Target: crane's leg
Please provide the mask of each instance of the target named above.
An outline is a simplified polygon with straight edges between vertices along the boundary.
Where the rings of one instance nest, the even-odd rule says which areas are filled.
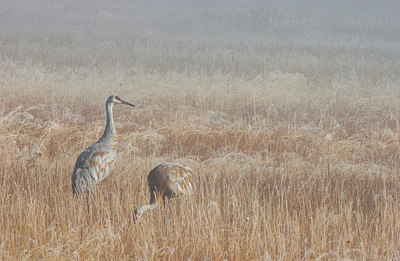
[[[86,192],[86,199],[88,212],[90,213],[90,202],[89,197],[91,197],[92,205],[93,208],[95,205],[95,199],[94,194],[92,189],[88,189]]]
[[[93,190],[91,190],[90,195],[91,193],[92,205],[94,208],[95,206],[95,198]]]
[[[88,213],[90,213],[90,209],[89,196],[90,192],[88,191],[86,191],[86,197],[87,207]]]
[[[164,224],[167,227],[169,227],[169,221],[168,217],[169,207],[169,199],[166,199],[166,197],[163,197],[164,209],[165,209]]]

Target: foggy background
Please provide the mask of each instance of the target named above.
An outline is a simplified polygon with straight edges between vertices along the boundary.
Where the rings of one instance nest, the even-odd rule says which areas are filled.
[[[39,64],[51,70],[64,70],[68,68],[84,68],[101,72],[117,67],[129,72],[169,72],[210,75],[225,74],[250,80],[271,71],[299,73],[327,88],[333,80],[356,80],[360,87],[392,87],[398,83],[400,68],[400,2],[387,0],[383,1],[82,1],[0,1],[0,60],[27,65]]]

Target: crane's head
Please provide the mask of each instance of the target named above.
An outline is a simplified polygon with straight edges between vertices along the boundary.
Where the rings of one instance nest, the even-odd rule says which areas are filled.
[[[133,218],[135,223],[137,223],[140,218],[141,218],[142,214],[141,212],[140,214],[138,208],[136,208],[133,213]]]
[[[107,100],[107,104],[111,103],[116,104],[123,104],[128,105],[134,107],[136,106],[123,100],[118,96],[114,95],[111,95]]]

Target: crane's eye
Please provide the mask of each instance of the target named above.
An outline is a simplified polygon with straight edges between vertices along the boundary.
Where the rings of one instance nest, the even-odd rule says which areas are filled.
[[[121,101],[121,99],[117,96],[115,96],[115,99],[119,101]]]

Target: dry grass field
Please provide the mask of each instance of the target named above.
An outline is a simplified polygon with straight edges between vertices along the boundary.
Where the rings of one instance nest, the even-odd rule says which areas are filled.
[[[399,2],[337,1],[269,2],[255,1],[250,4],[233,1],[100,1],[0,1],[0,259],[5,260],[119,260],[123,259],[148,260],[400,260],[400,35]],[[105,126],[105,101],[110,94],[116,94],[137,107],[114,106],[114,114],[119,140],[116,166],[111,175],[95,188],[96,205],[90,214],[84,202],[72,196],[71,174],[78,155],[101,136]],[[133,223],[133,209],[149,201],[146,177],[151,168],[164,161],[181,162],[193,167],[196,192],[193,196],[176,198],[171,204],[169,227],[163,225],[163,206],[145,215],[139,223]]]

